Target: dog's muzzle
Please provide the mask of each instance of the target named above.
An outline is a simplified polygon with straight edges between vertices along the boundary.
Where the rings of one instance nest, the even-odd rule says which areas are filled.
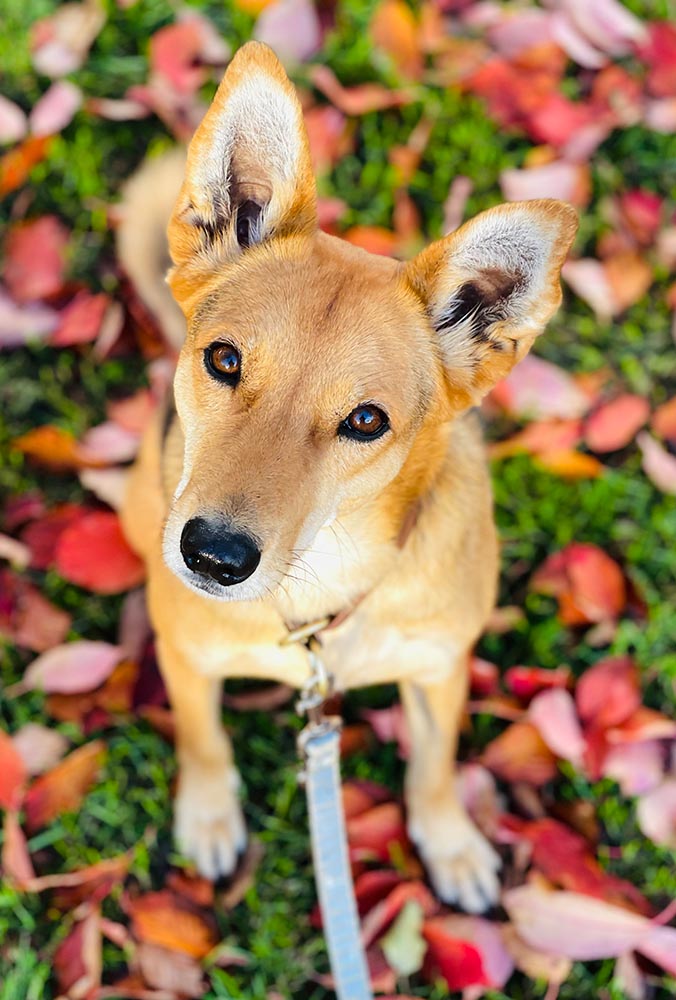
[[[192,572],[212,580],[226,587],[241,583],[252,575],[260,563],[261,552],[253,538],[246,533],[230,531],[222,522],[212,522],[200,516],[186,522],[181,535],[180,548],[185,564]]]

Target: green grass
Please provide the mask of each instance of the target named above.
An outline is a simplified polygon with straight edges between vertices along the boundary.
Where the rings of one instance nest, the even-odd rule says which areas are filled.
[[[516,663],[569,664],[577,674],[598,657],[579,634],[559,625],[550,599],[527,592],[528,576],[546,555],[572,540],[597,542],[619,560],[648,603],[647,622],[622,621],[610,651],[632,651],[646,674],[646,702],[673,715],[676,710],[676,499],[659,494],[640,471],[639,457],[633,445],[597,480],[566,482],[536,468],[526,456],[502,462],[494,467],[497,518],[503,540],[502,600],[524,606],[527,620],[512,634],[485,638],[480,651],[505,667]],[[234,912],[217,911],[222,936],[251,956],[249,968],[211,971],[208,997],[265,999],[272,989],[297,1000],[324,1000],[329,994],[311,981],[312,971],[326,967],[323,942],[307,921],[314,900],[303,795],[297,786],[294,741],[298,721],[287,712],[228,715],[244,780],[249,827],[266,849],[255,884]],[[345,224],[391,225],[396,179],[387,151],[405,141],[423,113],[434,120],[431,142],[409,187],[428,237],[439,235],[442,204],[452,179],[462,172],[475,181],[469,208],[471,214],[499,201],[498,175],[505,167],[521,165],[530,144],[495,127],[476,100],[451,90],[420,88],[420,100],[402,109],[364,116],[357,123],[357,148],[323,182],[323,193],[340,196],[349,206]],[[164,740],[142,721],[124,717],[102,733],[109,749],[103,777],[76,816],[63,816],[33,838],[30,845],[40,870],[67,871],[132,848],[131,878],[142,888],[160,887],[174,855],[170,837],[173,755]],[[0,363],[0,494],[10,496],[40,486],[50,502],[83,497],[73,476],[42,476],[9,447],[15,437],[40,423],[53,422],[77,434],[102,419],[106,400],[131,392],[144,381],[143,363],[133,356],[97,363],[88,352],[40,348],[4,353]],[[106,207],[146,150],[170,143],[158,120],[113,124],[82,112],[54,143],[47,159],[34,170],[29,187],[30,216],[54,211],[74,230],[71,276],[115,293],[117,281]],[[618,383],[659,403],[676,393],[676,360],[664,296],[668,276],[662,275],[648,297],[612,324],[600,325],[582,303],[568,300],[538,348],[541,355],[575,372],[610,366]],[[51,975],[51,956],[69,928],[47,898],[23,894],[0,886],[0,996],[4,1000],[54,1000],[57,994]],[[578,775],[565,774],[554,791],[563,799],[588,798],[595,803],[607,842],[620,848],[607,867],[637,884],[658,907],[676,896],[673,855],[650,844],[638,831],[633,807],[609,781],[592,786]],[[676,137],[653,134],[637,126],[609,137],[592,164],[595,202],[583,221],[579,245],[589,251],[605,224],[598,207],[601,196],[641,184],[676,201]],[[124,11],[108,0],[108,19],[85,66],[72,77],[88,95],[122,96],[128,86],[146,79],[148,37],[173,19],[173,6],[160,0],[144,0]],[[54,0],[5,0],[0,48],[4,93],[28,110],[47,86],[31,69],[26,26],[55,8]],[[365,30],[375,3],[349,0],[341,5],[338,27],[320,55],[346,83],[376,80],[396,85],[391,68],[373,57]],[[121,601],[93,596],[49,574],[34,576],[48,597],[74,614],[72,636],[112,639]],[[611,962],[578,965],[561,990],[561,1000],[621,1000]],[[349,760],[346,771],[400,788],[402,766],[389,745]],[[234,47],[249,35],[252,20],[228,2],[193,3],[207,14]],[[31,694],[10,700],[0,694],[0,721],[12,731],[30,720],[47,720],[41,695]],[[509,1000],[544,998],[546,986],[517,976],[509,986]],[[466,754],[476,754],[501,726],[481,716]],[[19,678],[28,657],[8,648],[3,652],[3,682]],[[355,694],[346,705],[352,719],[362,704],[381,704],[391,693],[380,691]],[[646,16],[667,16],[668,3],[633,0],[630,6]],[[413,981],[400,988],[429,1000],[440,1000],[445,991]],[[123,953],[105,945],[106,978],[122,969]],[[0,226],[10,221],[22,192],[0,204]],[[104,903],[107,916],[121,918],[119,891]],[[676,989],[663,982],[651,996],[676,996]],[[77,743],[83,738],[72,725],[61,727]],[[490,993],[491,1000],[507,1000],[507,994]]]

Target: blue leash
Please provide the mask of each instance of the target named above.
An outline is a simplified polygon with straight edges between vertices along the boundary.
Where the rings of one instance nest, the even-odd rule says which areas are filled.
[[[341,720],[337,717],[323,715],[322,705],[331,692],[331,679],[315,649],[308,644],[312,675],[303,690],[297,708],[300,713],[307,713],[308,723],[298,736],[298,748],[304,764],[303,778],[306,789],[315,878],[328,952],[338,1000],[373,1000],[369,974],[360,935],[360,927],[349,861],[345,820],[342,805],[340,774],[340,740]]]

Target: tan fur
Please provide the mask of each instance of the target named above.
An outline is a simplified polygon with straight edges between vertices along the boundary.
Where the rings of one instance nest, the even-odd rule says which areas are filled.
[[[477,421],[465,413],[525,352],[559,304],[558,273],[576,228],[573,210],[551,200],[501,207],[434,245],[409,265],[370,255],[317,230],[307,142],[295,93],[269,50],[253,42],[238,52],[190,148],[187,173],[168,232],[174,265],[170,284],[187,317],[188,333],[177,367],[175,390],[177,417],[163,443],[161,417],[148,433],[131,479],[123,517],[129,539],[147,561],[149,606],[158,635],[159,658],[177,718],[180,772],[176,830],[181,845],[207,875],[231,871],[244,835],[232,753],[218,721],[218,681],[225,677],[261,677],[301,686],[308,674],[307,655],[302,647],[280,645],[288,626],[333,613],[363,598],[345,623],[323,637],[325,660],[341,689],[399,681],[414,743],[405,786],[410,828],[440,895],[476,912],[497,898],[497,857],[461,807],[454,779],[455,746],[467,681],[467,658],[493,607],[499,563],[490,488]],[[262,560],[251,579],[207,597],[181,558],[178,539],[187,520],[214,512],[261,540]],[[390,415],[392,430],[376,441],[365,443],[338,438],[337,425],[355,406],[375,402]],[[243,357],[242,381],[236,389],[213,381],[204,368],[204,348],[217,339],[236,344]],[[485,330],[472,328],[473,316],[442,326],[458,295],[497,296],[509,281],[514,288]],[[253,194],[265,204],[257,242],[242,251],[235,237],[236,202]],[[261,136],[247,136],[251,100],[259,130],[268,128],[270,107],[295,126],[291,135],[264,134],[265,159],[246,154],[261,150]],[[414,504],[421,509],[414,529],[402,549],[396,539]],[[230,159],[225,174],[214,165],[214,148]]]

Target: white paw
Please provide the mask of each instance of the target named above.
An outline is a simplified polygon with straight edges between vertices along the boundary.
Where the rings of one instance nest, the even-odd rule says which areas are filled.
[[[229,767],[214,774],[205,774],[203,770],[192,767],[181,769],[175,805],[174,836],[180,851],[193,861],[202,875],[212,880],[231,874],[237,865],[238,857],[246,845],[246,827],[237,794],[239,776],[235,768]]]
[[[409,826],[409,835],[417,845],[435,891],[442,901],[456,905],[470,913],[481,913],[497,902],[500,889],[498,874],[501,862],[497,853],[468,817],[458,809],[442,808],[426,819],[419,813],[412,817]]]

